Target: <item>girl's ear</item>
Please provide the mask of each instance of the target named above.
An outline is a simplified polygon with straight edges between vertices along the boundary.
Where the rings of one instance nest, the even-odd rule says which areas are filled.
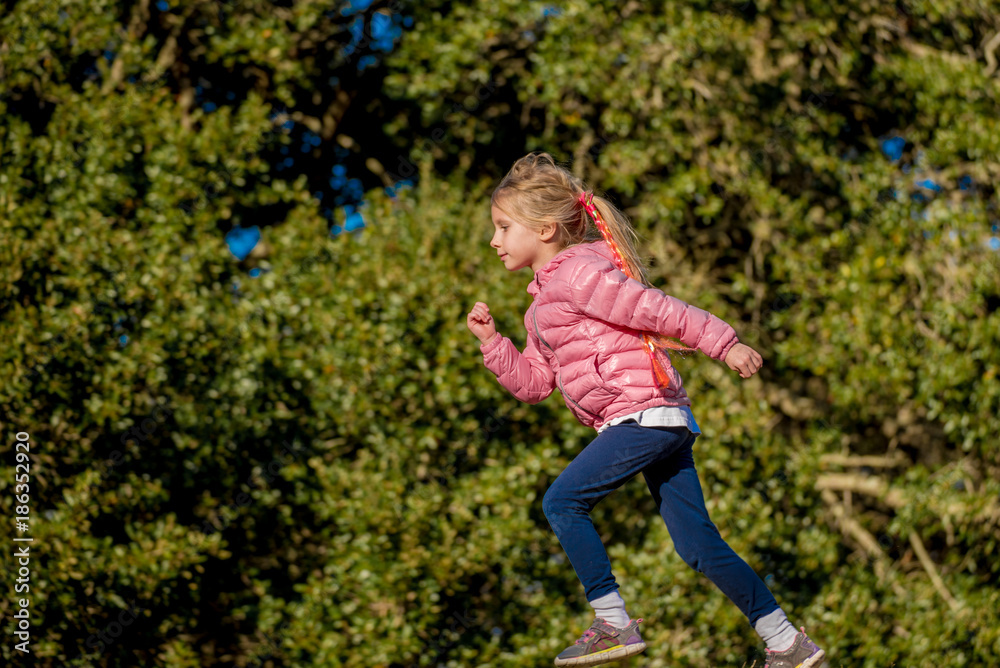
[[[539,232],[539,236],[540,240],[544,242],[548,242],[554,240],[557,233],[557,229],[555,225],[550,224],[546,224]]]

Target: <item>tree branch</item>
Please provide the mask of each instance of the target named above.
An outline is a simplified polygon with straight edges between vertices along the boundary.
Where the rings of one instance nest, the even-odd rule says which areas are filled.
[[[948,604],[954,612],[961,610],[962,606],[954,597],[945,585],[937,570],[935,565],[930,558],[920,537],[915,531],[911,531],[909,535],[909,539],[920,562],[923,567],[928,574],[935,588]]]
[[[833,515],[835,523],[841,532],[860,546],[867,555],[873,562],[874,571],[880,582],[884,582],[888,576],[888,558],[879,545],[875,537],[850,516],[831,490],[821,490],[821,496]],[[897,582],[893,581],[889,584],[895,593],[903,599],[910,595]]]
[[[904,454],[898,453],[891,455],[871,455],[867,456],[855,455],[848,455],[836,453],[821,455],[820,459],[821,463],[840,466],[851,467],[892,468],[905,465],[908,463]]]
[[[820,491],[831,490],[856,492],[879,498],[888,505],[894,508],[900,508],[907,504],[903,494],[897,490],[891,490],[885,481],[874,477],[864,477],[853,474],[825,474],[816,479],[815,488]]]
[[[997,68],[997,60],[993,52],[1000,46],[1000,31],[984,45],[984,54],[987,62],[987,66],[984,74],[989,78]]]

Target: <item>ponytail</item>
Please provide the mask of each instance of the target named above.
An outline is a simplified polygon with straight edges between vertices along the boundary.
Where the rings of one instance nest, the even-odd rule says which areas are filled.
[[[637,251],[638,236],[626,216],[607,200],[585,191],[578,199],[593,220],[603,238],[614,254],[616,263],[621,270],[628,276],[649,288],[650,284],[643,264]]]
[[[584,209],[593,219],[596,226],[613,254],[615,263],[624,274],[648,287],[651,287],[636,249],[637,235],[628,220],[618,209],[602,198],[597,198],[591,193],[583,192],[578,199]],[[646,351],[649,356],[654,377],[658,387],[665,388],[669,387],[669,379],[664,361],[665,356],[669,359],[668,349],[680,352],[696,352],[697,350],[677,343],[655,332],[643,332],[642,337]]]

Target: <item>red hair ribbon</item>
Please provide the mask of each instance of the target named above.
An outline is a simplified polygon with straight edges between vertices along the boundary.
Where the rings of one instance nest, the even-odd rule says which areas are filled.
[[[657,333],[643,332],[642,337],[646,351],[650,359],[653,376],[658,388],[669,388],[669,379],[663,357],[665,349],[671,349],[686,352],[696,352],[697,349],[689,348],[676,344]],[[615,264],[626,276],[635,280],[639,280],[633,273],[625,259],[607,224],[604,220],[594,203],[592,193],[585,192],[577,199],[594,221],[596,226],[613,253]]]

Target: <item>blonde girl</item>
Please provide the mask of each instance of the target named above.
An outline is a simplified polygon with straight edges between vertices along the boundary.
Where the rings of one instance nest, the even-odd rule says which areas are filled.
[[[646,647],[637,628],[642,619],[630,619],[603,545],[589,515],[599,501],[641,471],[680,556],[691,567],[705,574],[745,615],[766,644],[767,668],[808,668],[820,664],[825,654],[802,630],[797,632],[757,574],[727,545],[708,516],[691,449],[700,432],[680,377],[666,350],[699,350],[748,378],[761,369],[762,357],[739,340],[733,328],[717,317],[651,287],[636,250],[636,236],[627,218],[608,201],[595,195],[546,152],[520,158],[492,193],[491,210],[495,232],[490,244],[510,272],[529,267],[534,275],[526,290],[534,297],[524,317],[527,339],[523,352],[497,332],[487,304],[478,301],[466,318],[469,329],[479,339],[485,365],[516,398],[529,403],[539,403],[558,388],[567,406],[580,422],[597,430],[597,436],[554,481],[543,498],[543,511],[582,584],[596,619],[577,641],[554,658],[557,666],[598,665],[640,652]],[[664,337],[679,338],[683,346]]]

